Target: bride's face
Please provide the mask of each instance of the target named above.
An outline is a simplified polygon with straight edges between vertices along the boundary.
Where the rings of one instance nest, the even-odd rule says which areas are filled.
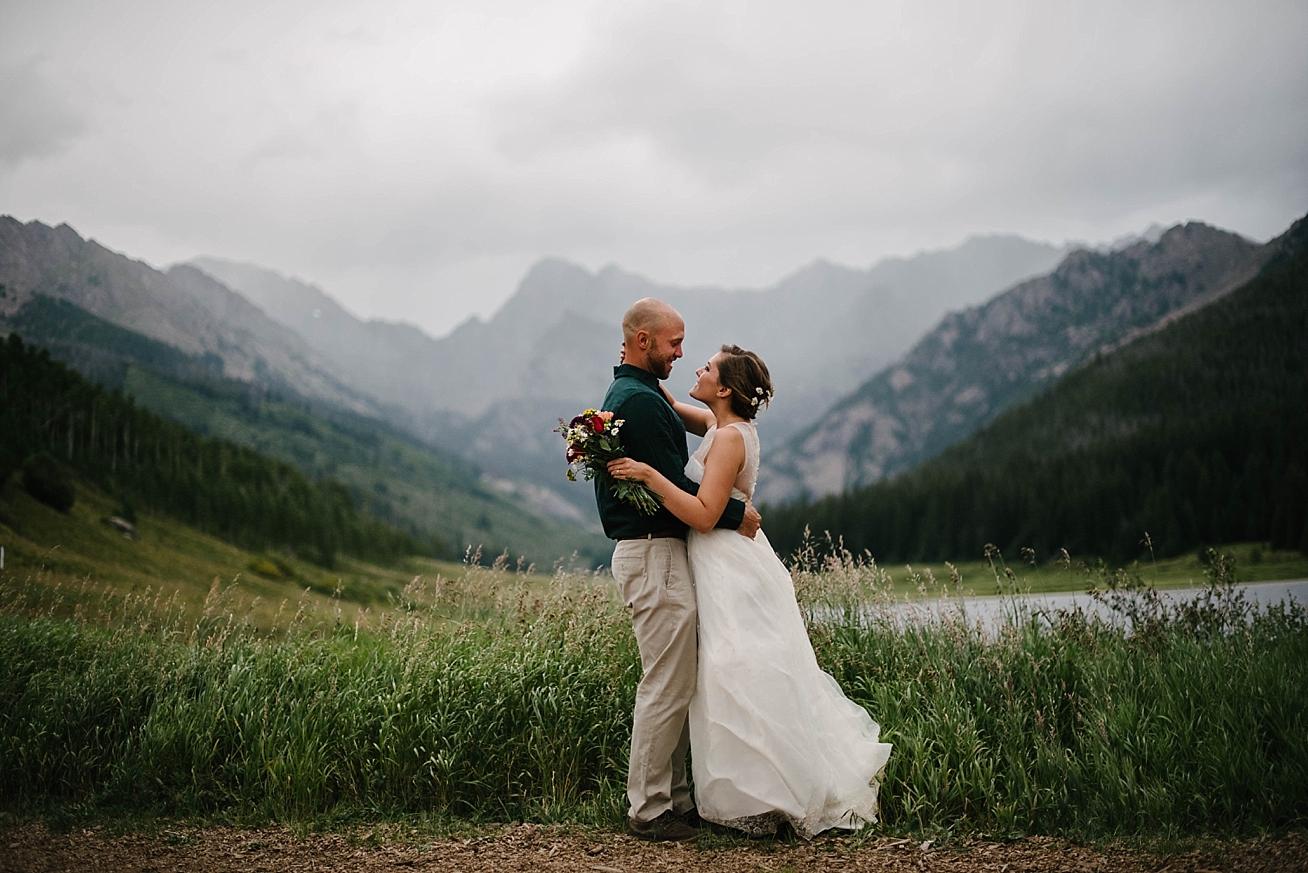
[[[719,364],[725,353],[719,352],[712,357],[705,365],[696,371],[698,379],[689,392],[691,397],[707,404],[725,394],[719,379]]]

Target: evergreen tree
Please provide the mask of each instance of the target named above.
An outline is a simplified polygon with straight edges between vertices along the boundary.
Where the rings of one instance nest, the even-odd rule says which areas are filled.
[[[360,513],[348,488],[330,479],[311,481],[294,466],[224,440],[202,437],[136,406],[131,398],[90,383],[42,350],[25,345],[16,333],[0,344],[0,473],[6,477],[23,461],[24,485],[39,499],[65,510],[73,504],[68,469],[135,505],[169,515],[229,541],[254,550],[290,548],[328,567],[340,552],[372,560],[386,561],[427,550],[413,536]]]

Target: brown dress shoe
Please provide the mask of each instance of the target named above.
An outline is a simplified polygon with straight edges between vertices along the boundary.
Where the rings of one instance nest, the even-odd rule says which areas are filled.
[[[664,842],[679,842],[693,839],[697,832],[683,821],[681,817],[671,810],[667,810],[653,821],[641,822],[629,818],[629,833],[639,839]]]

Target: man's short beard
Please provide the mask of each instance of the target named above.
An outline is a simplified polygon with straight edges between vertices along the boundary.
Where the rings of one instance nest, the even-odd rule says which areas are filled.
[[[675,358],[671,356],[665,358],[661,358],[650,355],[647,359],[650,366],[650,372],[660,379],[667,379],[670,375]]]

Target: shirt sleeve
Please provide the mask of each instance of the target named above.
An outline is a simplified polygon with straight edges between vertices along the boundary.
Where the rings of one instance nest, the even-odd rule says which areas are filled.
[[[699,485],[685,475],[683,453],[678,447],[677,440],[684,448],[686,431],[680,420],[665,400],[650,392],[640,391],[626,400],[619,413],[624,422],[621,432],[624,449],[628,457],[647,463],[665,476],[677,487],[693,495],[697,495]],[[730,498],[715,527],[736,530],[744,519],[745,504],[738,499]]]

